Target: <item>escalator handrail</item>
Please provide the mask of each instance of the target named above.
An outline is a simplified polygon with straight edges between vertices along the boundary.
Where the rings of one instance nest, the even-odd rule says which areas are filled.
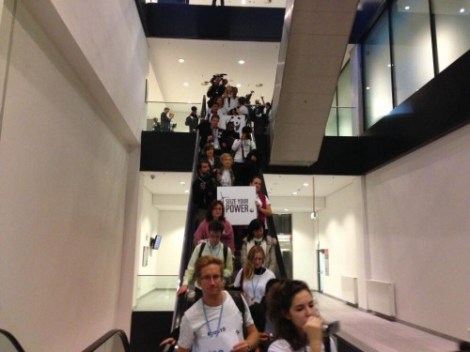
[[[121,342],[125,352],[130,352],[130,346],[129,341],[126,334],[123,330],[118,329],[114,329],[109,331],[86,348],[81,352],[91,352],[95,351],[102,346],[109,340],[115,336],[118,336]]]
[[[284,279],[287,278],[281,250],[280,245],[275,226],[274,220],[272,216],[266,216],[269,233],[271,237],[275,238],[277,242],[277,246],[275,246],[276,259],[279,273],[280,279]],[[262,191],[265,195],[269,197],[267,190],[266,184],[264,179],[264,175],[262,169],[262,164],[260,160],[259,165],[258,175],[262,181]],[[251,138],[255,143],[256,146],[256,141],[254,133],[251,133]],[[263,156],[265,160],[267,160],[266,156]]]
[[[9,331],[2,329],[0,329],[0,334],[5,336],[8,340],[18,352],[26,352],[18,341],[14,336],[14,335],[9,332]]]

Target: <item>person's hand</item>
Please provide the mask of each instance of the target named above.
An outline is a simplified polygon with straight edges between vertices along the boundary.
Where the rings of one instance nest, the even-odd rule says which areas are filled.
[[[188,288],[188,286],[186,285],[182,285],[182,287],[181,285],[179,289],[178,289],[176,294],[179,296],[185,294],[187,292]]]
[[[208,136],[207,138],[207,142],[212,142],[213,138],[212,136]]]
[[[268,342],[270,338],[270,334],[265,332],[259,332],[259,340],[261,343]]]
[[[244,340],[239,342],[233,346],[231,351],[234,352],[247,352],[249,346],[246,340]]]
[[[174,338],[170,337],[165,339],[160,343],[160,346],[163,346],[168,344],[173,345],[175,345],[177,341]]]
[[[307,321],[303,327],[303,328],[306,333],[308,337],[310,342],[310,346],[314,345],[318,350],[319,352],[321,347],[322,343],[323,323],[321,319],[317,317],[313,316],[310,316]],[[314,349],[312,352],[315,351]]]

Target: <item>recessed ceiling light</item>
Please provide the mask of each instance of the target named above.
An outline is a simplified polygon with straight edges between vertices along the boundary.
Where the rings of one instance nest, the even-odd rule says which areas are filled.
[[[464,13],[465,12],[465,8],[461,8],[459,11],[460,13]]]
[[[368,85],[366,88],[366,90],[370,90],[371,89]]]
[[[183,86],[188,87],[189,85],[189,83],[188,82],[184,82],[183,85]]]
[[[284,211],[287,212],[290,210],[288,208],[284,208]]]
[[[179,58],[178,61],[180,63],[184,63],[185,61],[183,58]]]
[[[410,6],[406,6],[403,8],[407,11],[410,10]]]
[[[309,185],[309,183],[303,183],[303,185],[304,187],[308,187]]]
[[[240,88],[242,85],[239,83],[237,83],[236,86],[238,88]]]
[[[180,181],[179,184],[181,185],[185,185],[186,183],[184,181]]]
[[[240,60],[237,62],[241,65],[245,64],[245,60]]]
[[[185,190],[184,193],[187,194],[189,193],[189,190]]]

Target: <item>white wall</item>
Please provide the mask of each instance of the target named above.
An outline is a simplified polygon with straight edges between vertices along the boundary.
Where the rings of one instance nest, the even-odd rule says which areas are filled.
[[[132,229],[132,214],[136,208],[126,208],[126,197],[132,195],[128,190],[127,178],[138,172],[134,164],[138,157],[129,157],[128,149],[109,127],[102,115],[103,110],[74,69],[25,7],[23,2],[19,0],[14,32],[11,58],[0,142],[0,283],[0,319],[2,326],[16,335],[26,350],[49,351],[80,351],[97,338],[115,326],[115,321],[130,317],[131,305],[126,294],[120,296],[123,246],[125,220]],[[139,108],[122,103],[122,115],[144,118]],[[144,83],[137,74],[126,86],[114,89],[131,89]],[[92,41],[96,33],[85,32],[84,25],[82,37]],[[111,48],[102,45],[95,53],[101,55]],[[117,307],[120,297],[128,306]],[[127,120],[134,130],[137,124]],[[132,235],[135,243],[135,234],[126,232],[126,236]],[[121,66],[123,76],[128,72]],[[131,28],[134,22],[122,27]],[[101,66],[102,73],[109,69]]]
[[[293,263],[293,278],[305,281],[312,289],[316,288],[316,237],[314,231],[314,223],[310,218],[310,213],[302,212],[304,213],[292,213],[293,232],[292,237]]]
[[[400,319],[463,339],[468,339],[467,330],[470,326],[470,239],[469,235],[470,219],[468,207],[470,196],[470,125],[467,126],[389,165],[369,174],[366,178],[371,263],[371,275],[373,279],[393,282],[396,286],[397,314]]]
[[[320,248],[329,248],[330,260],[330,276],[325,278],[325,292],[341,299],[341,275],[358,277],[359,293],[359,306],[366,308],[365,279],[371,279],[395,283],[397,318],[404,321],[458,338],[469,339],[467,330],[470,326],[470,302],[468,294],[470,290],[470,250],[468,201],[470,197],[469,177],[470,171],[470,124],[428,145],[355,181],[350,185],[327,197],[326,206],[319,214],[319,228]]]
[[[317,220],[319,228],[319,235],[320,249],[329,249],[329,275],[325,276],[322,289],[326,293],[341,298],[341,276],[360,277],[360,271],[357,265],[359,255],[357,243],[362,239],[362,204],[361,181],[358,177],[353,183],[332,194],[326,198],[326,207],[320,211]]]

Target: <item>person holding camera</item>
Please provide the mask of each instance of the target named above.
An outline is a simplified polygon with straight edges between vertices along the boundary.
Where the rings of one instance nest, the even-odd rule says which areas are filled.
[[[163,112],[162,112],[160,117],[161,131],[164,132],[170,132],[171,130],[171,120],[173,119],[174,115],[174,114],[170,112],[170,108],[166,107],[165,107]]]
[[[208,107],[210,108],[212,107],[212,103],[216,101],[216,99],[224,94],[226,88],[227,80],[223,78],[226,74],[214,74],[210,81],[211,85],[208,90],[206,94],[209,99],[208,102]]]

